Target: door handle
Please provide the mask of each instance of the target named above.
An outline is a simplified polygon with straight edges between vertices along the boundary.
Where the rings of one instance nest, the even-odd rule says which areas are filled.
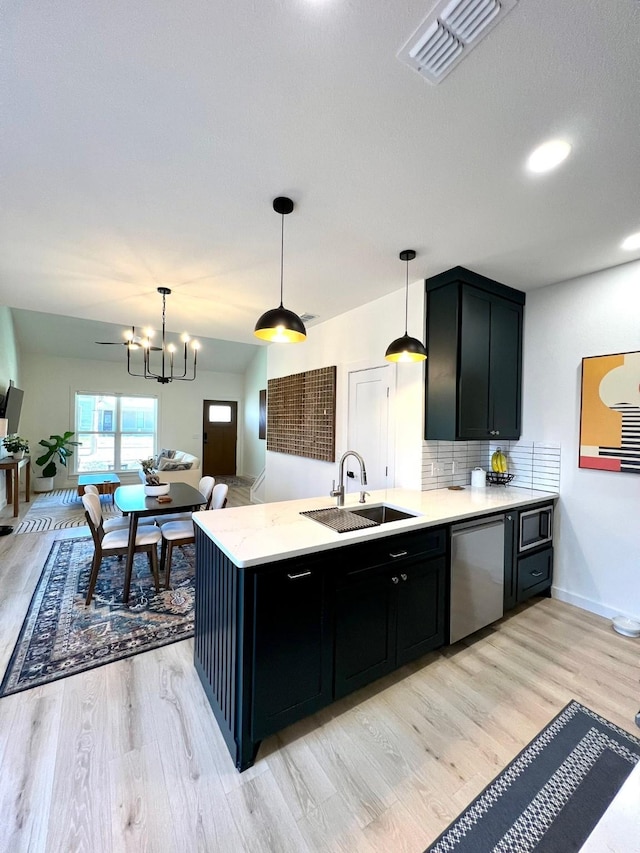
[[[398,584],[399,583],[399,579],[397,576],[393,576],[391,579],[394,584]]]
[[[303,572],[296,574],[294,574],[288,573],[287,576],[290,580],[294,580],[306,577],[311,575],[312,574],[311,570]]]
[[[401,573],[401,575],[400,576],[403,581],[406,581],[408,577],[406,573]]]
[[[394,559],[407,556],[408,552],[406,551],[402,551],[400,552],[390,553],[389,556]]]

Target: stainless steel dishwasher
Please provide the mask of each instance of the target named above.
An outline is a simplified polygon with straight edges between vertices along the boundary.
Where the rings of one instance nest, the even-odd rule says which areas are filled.
[[[504,515],[496,515],[451,526],[450,643],[452,643],[501,618],[503,614],[504,576]]]

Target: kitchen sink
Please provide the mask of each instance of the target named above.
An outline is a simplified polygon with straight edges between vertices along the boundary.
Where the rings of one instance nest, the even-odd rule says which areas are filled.
[[[381,505],[364,507],[360,509],[350,509],[350,513],[369,519],[377,524],[384,524],[390,522],[416,517],[417,514],[408,512],[383,504]]]
[[[334,507],[325,509],[306,511],[299,513],[340,533],[349,532],[356,530],[414,517],[415,514],[405,512],[386,505],[364,507],[360,509],[347,509]]]

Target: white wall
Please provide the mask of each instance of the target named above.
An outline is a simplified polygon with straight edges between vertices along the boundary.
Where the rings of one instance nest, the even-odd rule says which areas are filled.
[[[262,347],[258,351],[245,371],[244,384],[244,427],[243,444],[244,448],[243,467],[237,470],[245,476],[255,478],[260,474],[265,466],[266,448],[266,440],[258,438],[259,422],[259,391],[267,389],[267,347]]]
[[[561,476],[561,499],[559,503],[554,575],[554,595],[605,616],[619,613],[640,618],[640,476],[582,469],[578,467],[581,363],[583,357],[640,350],[640,262],[634,262],[560,284],[528,293],[525,312],[523,438],[561,443],[562,449]]]
[[[307,341],[297,345],[271,344],[268,349],[267,371],[269,379],[333,365],[337,366],[336,434],[336,459],[346,450],[348,398],[347,374],[350,365],[374,367],[387,364],[384,354],[389,343],[404,333],[405,290],[403,289],[308,329]],[[420,489],[423,427],[424,364],[397,365],[393,419],[395,432],[395,483],[391,485]],[[332,479],[337,478],[337,464],[267,451],[265,497],[267,501],[283,500],[329,494]],[[424,281],[419,281],[410,286],[409,299],[410,311],[409,334],[424,340]]]
[[[4,394],[9,385],[9,381],[13,380],[16,387],[23,388],[19,367],[19,354],[15,337],[12,318],[10,309],[5,306],[0,306],[0,394]],[[6,506],[6,481],[5,472],[0,472],[0,509]],[[0,440],[0,457],[8,455]],[[20,431],[23,431],[21,419]]]
[[[218,399],[238,402],[238,470],[242,470],[242,437],[244,429],[243,405],[244,379],[243,374],[230,374],[199,370],[197,379],[192,382],[173,382],[167,385],[128,376],[125,365],[110,362],[46,357],[25,353],[21,363],[25,394],[21,419],[21,432],[30,439],[33,456],[38,440],[74,429],[74,395],[76,391],[113,392],[158,396],[159,425],[158,446],[183,450],[202,457],[202,405],[204,399]],[[64,476],[59,474],[56,486],[65,486]]]

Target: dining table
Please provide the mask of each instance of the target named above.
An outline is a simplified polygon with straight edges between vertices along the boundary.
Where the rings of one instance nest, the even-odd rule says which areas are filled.
[[[147,517],[153,517],[163,514],[170,514],[198,510],[201,506],[206,504],[207,500],[198,490],[184,482],[176,482],[170,484],[169,492],[159,497],[170,497],[171,501],[158,501],[157,497],[147,495],[143,484],[127,485],[120,486],[115,490],[114,499],[115,506],[125,515],[130,516],[128,541],[126,558],[123,603],[128,603],[136,538],[139,519]]]

